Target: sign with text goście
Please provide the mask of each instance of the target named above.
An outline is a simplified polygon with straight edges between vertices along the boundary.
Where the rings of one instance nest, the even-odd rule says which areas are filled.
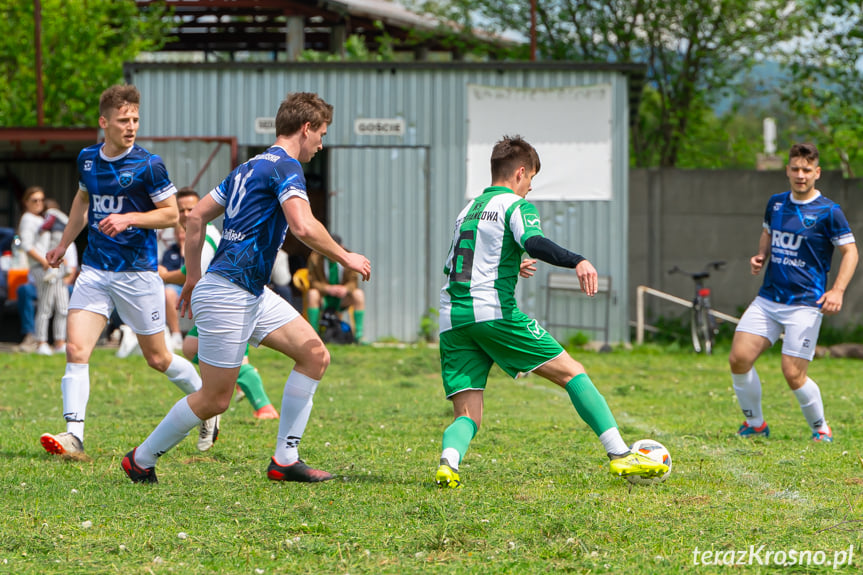
[[[405,123],[403,119],[399,118],[386,118],[382,119],[368,118],[357,118],[354,123],[354,131],[356,135],[365,136],[403,136],[405,131]]]

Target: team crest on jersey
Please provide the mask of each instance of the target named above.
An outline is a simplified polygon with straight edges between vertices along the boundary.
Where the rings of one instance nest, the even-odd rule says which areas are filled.
[[[545,331],[540,325],[536,319],[533,319],[527,326],[528,331],[537,339],[542,338],[545,333]]]
[[[92,168],[92,160],[85,160],[83,167],[83,170],[86,171],[90,171]]]
[[[134,174],[131,172],[121,172],[118,176],[118,180],[121,187],[128,187],[134,180]]]
[[[809,215],[805,215],[807,216],[804,216],[802,221],[805,228],[810,228],[814,226],[817,220],[815,216]]]

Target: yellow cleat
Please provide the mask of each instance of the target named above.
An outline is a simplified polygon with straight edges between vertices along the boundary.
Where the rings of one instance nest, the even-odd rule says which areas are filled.
[[[654,477],[658,477],[664,475],[669,469],[668,465],[656,461],[646,456],[639,453],[631,453],[623,457],[612,459],[609,463],[610,474],[621,477],[636,475],[647,478]]]
[[[441,464],[438,469],[435,475],[435,481],[438,486],[442,488],[446,488],[459,489],[463,487],[458,473],[447,464]]]

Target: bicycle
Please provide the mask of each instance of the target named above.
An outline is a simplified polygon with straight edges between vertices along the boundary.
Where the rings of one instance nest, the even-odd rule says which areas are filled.
[[[710,269],[718,270],[727,263],[723,261],[714,261],[706,264],[701,272],[687,272],[675,265],[668,273],[672,274],[677,273],[691,277],[695,284],[695,295],[692,303],[690,327],[693,346],[696,353],[701,353],[702,349],[706,355],[711,355],[718,330],[715,317],[711,314],[710,289],[704,285],[704,280],[710,277]]]

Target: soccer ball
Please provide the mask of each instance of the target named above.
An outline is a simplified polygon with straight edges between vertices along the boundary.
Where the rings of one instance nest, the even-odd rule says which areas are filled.
[[[655,461],[663,463],[668,466],[668,471],[661,476],[647,478],[636,475],[632,475],[625,477],[629,482],[639,485],[647,485],[660,483],[666,480],[671,473],[672,465],[672,458],[667,448],[657,441],[650,439],[642,439],[632,444],[630,451],[634,453],[639,453],[646,456]]]

